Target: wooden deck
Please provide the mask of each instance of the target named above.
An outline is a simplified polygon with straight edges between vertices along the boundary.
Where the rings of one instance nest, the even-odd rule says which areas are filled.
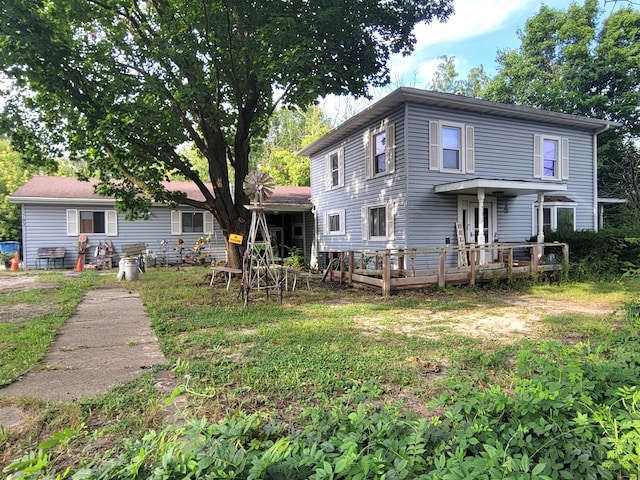
[[[547,272],[567,272],[569,254],[568,243],[555,243],[491,244],[480,247],[460,247],[455,246],[436,248],[374,251],[351,251],[330,253],[329,264],[322,279],[353,285],[379,289],[384,296],[398,290],[466,284],[472,285],[497,279],[509,279],[519,276],[529,276],[534,278]],[[465,266],[446,266],[456,262],[468,264]],[[489,261],[481,261],[485,258],[493,258]]]

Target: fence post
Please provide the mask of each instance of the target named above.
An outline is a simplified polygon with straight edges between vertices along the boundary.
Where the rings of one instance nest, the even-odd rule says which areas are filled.
[[[399,273],[401,277],[405,277],[405,254],[403,249],[398,250],[398,263]]]
[[[439,265],[438,284],[440,288],[444,288],[446,284],[446,271],[445,267],[446,263],[446,251],[442,248],[439,253]]]
[[[340,252],[340,284],[342,284],[344,280],[345,274],[344,276],[345,266],[345,252]]]
[[[509,277],[507,278],[512,279],[513,273],[513,247],[509,247],[508,252],[507,275]]]
[[[563,259],[562,262],[563,276],[563,280],[567,280],[568,279],[569,267],[569,246],[566,242],[562,247],[562,255]]]
[[[536,280],[538,272],[538,263],[539,261],[538,252],[543,252],[543,247],[539,244],[535,244],[530,247],[531,249],[531,259],[530,272],[533,278]]]
[[[470,286],[475,286],[476,280],[476,264],[478,256],[478,251],[474,249],[469,250],[470,270],[470,276],[469,283],[470,281]]]
[[[411,264],[412,277],[415,277],[416,275],[415,271],[416,255],[416,249],[412,249],[411,254],[410,252]]]
[[[382,278],[382,294],[387,297],[391,291],[391,269],[390,254],[387,250],[383,255],[382,264],[383,271]]]
[[[355,266],[355,262],[354,253],[353,251],[349,251],[349,262],[347,276],[347,282],[350,286],[352,283],[352,277]]]

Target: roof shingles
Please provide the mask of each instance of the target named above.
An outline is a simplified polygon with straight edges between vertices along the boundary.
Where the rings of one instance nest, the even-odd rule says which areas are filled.
[[[94,192],[94,187],[98,182],[97,180],[83,181],[69,177],[45,176],[36,176],[15,191],[10,198],[16,203],[27,200],[62,200],[66,199],[73,200],[107,200],[109,197],[102,197]],[[275,186],[273,190],[273,194],[266,200],[265,204],[284,205],[311,206],[310,198],[311,194],[310,187]],[[166,182],[165,184],[171,191],[183,191],[189,197],[200,201],[204,200],[202,194],[192,182]]]

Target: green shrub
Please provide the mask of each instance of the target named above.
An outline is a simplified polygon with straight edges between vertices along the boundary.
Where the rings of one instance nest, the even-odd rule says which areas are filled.
[[[581,231],[570,231],[552,232],[544,235],[546,243],[556,241],[569,244],[570,274],[573,279],[578,280],[587,279],[618,278],[622,275],[627,275],[640,273],[640,230],[629,228],[621,228],[597,232],[585,230]]]

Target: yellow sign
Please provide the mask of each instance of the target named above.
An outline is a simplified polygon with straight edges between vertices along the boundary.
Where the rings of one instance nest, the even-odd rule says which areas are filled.
[[[235,244],[240,244],[240,246],[243,242],[243,236],[238,234],[230,234],[229,237],[229,242]]]

